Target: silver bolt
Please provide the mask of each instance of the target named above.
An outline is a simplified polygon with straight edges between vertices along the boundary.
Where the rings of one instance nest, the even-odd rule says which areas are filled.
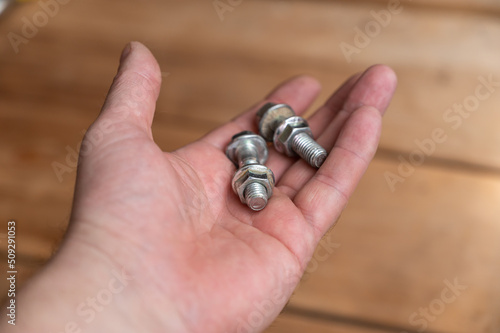
[[[322,165],[327,156],[326,150],[322,147],[313,139],[313,135],[306,120],[301,117],[296,116],[292,108],[285,104],[280,104],[268,103],[261,108],[257,114],[257,120],[260,133],[267,141],[274,143],[276,150],[291,157],[298,155],[313,167],[318,168]]]
[[[244,193],[246,203],[251,209],[255,211],[259,211],[263,209],[267,204],[268,199],[267,195],[267,191],[265,187],[258,183],[251,183],[246,186]]]
[[[255,211],[259,211],[265,208],[269,199],[272,195],[273,188],[275,183],[274,173],[263,164],[267,161],[268,153],[266,141],[260,136],[248,131],[235,134],[226,150],[227,157],[239,168],[235,174],[232,181],[232,186],[234,191],[239,197],[241,202],[248,205],[248,207]]]

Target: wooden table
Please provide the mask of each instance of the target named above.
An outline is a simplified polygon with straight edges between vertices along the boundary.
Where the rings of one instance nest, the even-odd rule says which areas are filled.
[[[98,113],[116,69],[119,53],[128,40],[140,40],[152,49],[165,75],[153,130],[156,141],[164,150],[173,150],[197,138],[241,112],[279,82],[292,75],[308,73],[317,77],[325,87],[316,107],[348,76],[377,62],[393,66],[401,83],[385,121],[379,152],[336,228],[326,236],[288,307],[267,332],[336,332],[359,333],[392,332],[498,332],[500,328],[500,139],[500,2],[493,0],[460,0],[382,1],[243,1],[237,5],[218,12],[211,1],[129,0],[73,0],[50,10],[45,20],[39,1],[16,5],[0,18],[0,217],[3,235],[9,219],[17,220],[19,284],[23,282],[48,260],[63,236],[68,221],[75,175],[74,171],[57,176],[53,169],[54,162],[65,163],[66,156],[77,149],[84,132]],[[6,271],[6,238],[1,239],[1,271]],[[6,279],[0,281],[0,297],[6,298]],[[23,26],[34,22],[36,32]]]

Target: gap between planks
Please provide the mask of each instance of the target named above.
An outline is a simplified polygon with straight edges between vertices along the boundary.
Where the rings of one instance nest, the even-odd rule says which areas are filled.
[[[419,165],[411,165],[416,169],[421,166],[425,165],[435,169],[444,169],[453,170],[459,172],[467,172],[472,174],[485,175],[496,177],[500,178],[500,168],[497,168],[490,166],[478,164],[471,162],[446,158],[444,157],[428,156],[423,153],[426,157],[423,163]],[[380,158],[378,159],[394,161],[398,166],[401,162],[399,157],[403,157],[408,162],[408,157],[412,152],[396,150],[380,146],[374,158],[375,159]]]
[[[406,333],[419,333],[418,331],[405,327],[378,322],[356,317],[351,317],[340,315],[333,313],[323,312],[315,310],[311,310],[294,306],[286,306],[282,313],[298,317],[306,318],[311,320],[320,321],[327,323],[331,323],[342,324],[360,328],[364,328],[376,330],[379,330],[390,333],[392,332],[397,333],[405,332]],[[431,330],[427,330],[426,333],[444,333],[446,332]]]

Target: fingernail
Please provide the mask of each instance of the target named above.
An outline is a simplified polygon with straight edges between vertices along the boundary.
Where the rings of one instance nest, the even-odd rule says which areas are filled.
[[[123,50],[121,55],[120,62],[122,62],[128,57],[131,52],[132,47],[131,44],[132,43],[128,43]]]

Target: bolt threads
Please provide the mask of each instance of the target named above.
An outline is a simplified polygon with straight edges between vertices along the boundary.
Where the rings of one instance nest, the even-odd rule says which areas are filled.
[[[318,168],[322,165],[325,160],[327,156],[326,150],[322,147],[311,137],[306,133],[299,133],[293,138],[292,145],[292,149],[302,158],[307,161],[308,164],[314,167]]]
[[[246,203],[248,207],[255,211],[259,211],[263,209],[267,204],[268,199],[267,192],[266,188],[262,184],[254,182],[246,186],[244,194]]]

